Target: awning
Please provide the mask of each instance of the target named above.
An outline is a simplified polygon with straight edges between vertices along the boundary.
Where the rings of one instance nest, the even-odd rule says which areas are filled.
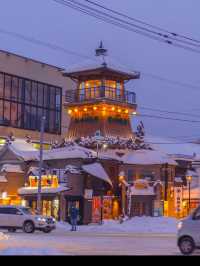
[[[67,191],[70,189],[64,186],[60,186],[57,188],[47,187],[43,187],[41,193],[42,194],[56,194],[62,192]],[[34,195],[38,194],[38,188],[28,187],[23,187],[19,189],[18,192],[19,195]]]
[[[112,186],[113,186],[112,182],[109,177],[100,163],[92,163],[94,164],[83,165],[82,168],[84,171],[91,175],[104,181],[108,183]]]
[[[0,176],[0,183],[7,183],[8,181],[6,177],[4,176]]]

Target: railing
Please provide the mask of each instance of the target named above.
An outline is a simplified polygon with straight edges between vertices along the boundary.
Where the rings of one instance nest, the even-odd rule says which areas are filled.
[[[133,104],[137,103],[136,102],[136,94],[133,92],[127,91],[123,91],[120,89],[113,88],[105,86],[100,86],[102,87],[98,87],[84,88],[78,91],[76,90],[66,91],[65,101],[68,103],[78,103],[92,101],[100,99],[104,99],[116,101],[124,103]]]

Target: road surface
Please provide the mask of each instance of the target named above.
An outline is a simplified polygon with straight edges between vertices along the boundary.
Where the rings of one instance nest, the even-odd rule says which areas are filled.
[[[41,232],[37,232],[34,234],[29,235],[22,232],[10,233],[5,232],[6,236],[4,240],[0,240],[0,255],[74,255],[147,255],[181,255],[176,245],[176,235],[172,234],[144,233],[146,234],[130,233],[119,233],[73,232],[69,232],[58,229],[50,234],[45,234]]]

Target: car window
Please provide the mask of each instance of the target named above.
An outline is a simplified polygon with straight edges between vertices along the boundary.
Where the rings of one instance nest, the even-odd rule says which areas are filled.
[[[15,215],[19,212],[18,209],[14,208],[0,208],[0,214]]]

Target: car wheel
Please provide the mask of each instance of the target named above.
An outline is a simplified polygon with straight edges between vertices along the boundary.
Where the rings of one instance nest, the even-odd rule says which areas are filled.
[[[33,222],[29,221],[27,222],[25,222],[23,227],[23,231],[26,233],[30,233],[28,234],[33,233],[34,233],[35,229]]]
[[[182,254],[185,255],[189,255],[193,253],[195,248],[195,245],[193,239],[189,237],[185,237],[181,239],[179,243],[179,247]]]
[[[15,228],[12,228],[8,229],[8,232],[13,233],[17,232],[16,231],[16,229]]]
[[[52,230],[48,228],[44,228],[43,231],[45,233],[50,233]]]

